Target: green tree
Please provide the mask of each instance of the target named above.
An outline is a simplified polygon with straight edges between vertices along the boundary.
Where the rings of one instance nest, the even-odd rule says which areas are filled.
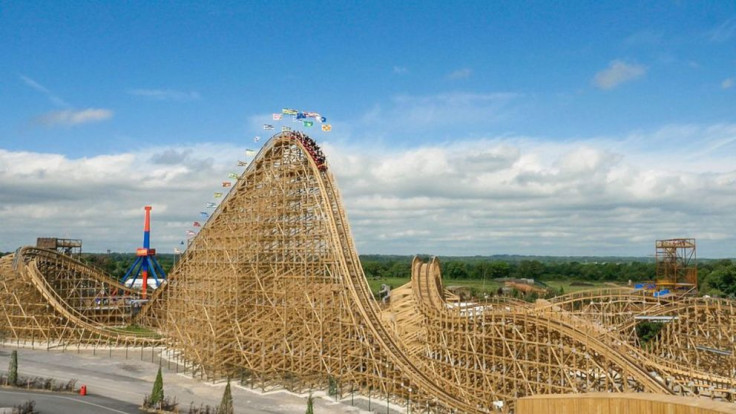
[[[231,393],[230,379],[228,376],[227,384],[223,394],[221,402],[217,410],[217,414],[234,414],[233,399]]]
[[[313,403],[313,397],[311,393],[311,391],[307,400],[307,406],[306,413],[304,414],[314,414]]]
[[[151,405],[155,405],[163,402],[164,398],[163,382],[162,375],[161,367],[159,367],[158,371],[153,387],[150,400]]]
[[[9,367],[9,373],[8,382],[10,385],[17,386],[18,380],[18,367],[17,354],[17,350],[12,350],[11,357]]]
[[[490,263],[489,269],[489,273],[486,275],[491,279],[508,277],[511,272],[511,268],[508,262],[504,262],[497,261]]]
[[[701,281],[701,289],[702,293],[707,294],[721,296],[736,295],[736,269],[731,266],[720,266],[703,277]]]
[[[518,269],[518,273],[519,277],[524,278],[538,279],[544,273],[545,267],[540,261],[536,260],[523,260],[519,265]]]
[[[652,322],[644,321],[636,326],[636,333],[639,338],[642,345],[645,346],[652,340],[656,339],[664,325],[663,323],[656,322]]]
[[[466,279],[469,274],[466,263],[458,261],[447,261],[441,274],[446,275],[448,279]]]

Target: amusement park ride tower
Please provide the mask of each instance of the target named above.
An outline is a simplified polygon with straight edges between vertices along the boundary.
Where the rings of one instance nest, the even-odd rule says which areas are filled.
[[[689,238],[656,240],[656,278],[655,282],[657,291],[679,294],[694,293],[697,288],[697,275],[696,246],[695,239]]]
[[[136,260],[128,270],[121,280],[124,285],[133,287],[140,276],[141,282],[141,286],[142,298],[146,300],[148,283],[149,271],[155,280],[157,288],[166,275],[155,256],[156,250],[150,248],[150,216],[151,206],[145,206],[144,235],[142,248],[138,248],[136,252]]]

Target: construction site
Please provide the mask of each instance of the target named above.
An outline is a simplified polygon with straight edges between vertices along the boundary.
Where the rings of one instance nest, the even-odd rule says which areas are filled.
[[[698,296],[695,242],[692,238],[656,241],[657,277],[651,284],[576,292],[530,303],[503,296],[480,302],[463,301],[444,287],[438,259],[413,259],[410,282],[392,291],[390,303],[381,304],[371,292],[359,260],[339,190],[328,163],[315,143],[298,132],[281,132],[268,140],[200,230],[169,274],[152,293],[121,282],[80,261],[81,242],[49,239],[0,258],[0,338],[9,343],[30,344],[56,350],[74,346],[117,347],[160,347],[185,362],[197,377],[213,381],[235,378],[263,389],[309,390],[331,387],[339,394],[379,395],[405,407],[407,412],[542,413],[575,401],[588,407],[607,407],[631,400],[632,414],[683,401],[704,401],[688,413],[730,412],[705,404],[732,403],[736,397],[736,301]],[[656,322],[662,327],[655,339],[643,345],[635,331],[641,322]],[[146,243],[140,257],[151,256]]]

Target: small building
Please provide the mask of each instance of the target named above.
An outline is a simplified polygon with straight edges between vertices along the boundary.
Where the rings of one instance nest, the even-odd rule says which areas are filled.
[[[74,257],[78,257],[81,256],[82,250],[82,239],[71,239],[53,238],[39,237],[37,240],[36,247],[56,251],[63,254]]]

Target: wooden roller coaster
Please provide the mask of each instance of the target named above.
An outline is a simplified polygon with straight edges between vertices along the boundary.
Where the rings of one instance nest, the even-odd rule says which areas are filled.
[[[288,132],[275,135],[261,150],[191,244],[169,278],[140,309],[140,295],[81,262],[48,250],[25,247],[0,260],[0,335],[4,340],[42,342],[52,346],[86,343],[117,345],[164,345],[175,350],[193,365],[196,373],[209,379],[236,377],[263,388],[282,387],[300,390],[331,385],[338,394],[352,391],[387,396],[418,409],[435,412],[513,412],[518,398],[535,395],[601,392],[699,396],[731,402],[736,391],[736,374],[734,305],[731,301],[700,298],[656,298],[626,288],[577,293],[531,304],[508,299],[466,304],[443,288],[438,261],[413,260],[411,282],[393,291],[390,306],[380,308],[365,280],[335,181],[314,142],[301,133]],[[634,329],[643,320],[664,324],[658,337],[646,344],[640,344]],[[151,328],[157,335],[135,333],[125,327],[135,323]]]

